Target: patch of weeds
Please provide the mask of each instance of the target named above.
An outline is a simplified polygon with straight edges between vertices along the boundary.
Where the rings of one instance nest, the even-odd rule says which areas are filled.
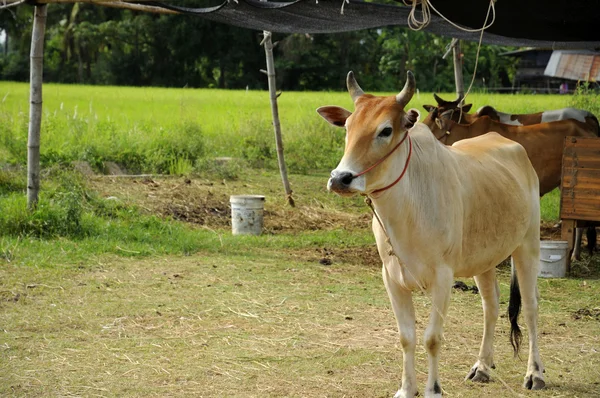
[[[189,122],[172,127],[178,131],[170,131],[163,137],[155,142],[149,150],[147,157],[148,166],[154,171],[160,173],[170,173],[174,170],[175,174],[180,174],[184,171],[191,172],[196,161],[204,155],[205,149],[205,143],[199,125]]]
[[[230,158],[232,159],[212,159],[204,158],[198,160],[195,165],[194,172],[208,177],[229,180],[237,180],[242,172],[247,166],[246,162],[240,159]]]
[[[188,175],[192,172],[194,168],[190,160],[186,157],[177,157],[169,162],[169,167],[168,171],[170,175],[176,175],[181,176]]]
[[[275,166],[276,152],[272,140],[262,135],[255,135],[244,138],[241,153],[243,157],[252,167],[259,168],[272,168]]]
[[[291,173],[296,173],[305,174],[310,171],[319,170],[329,170],[333,169],[342,157],[344,148],[344,134],[339,131],[339,129],[329,128],[325,131],[314,122],[305,124],[308,125],[302,129],[308,133],[301,136],[297,136],[286,144],[286,162]]]
[[[80,238],[95,233],[97,226],[93,219],[85,217],[86,207],[89,207],[86,193],[82,186],[82,182],[72,175],[64,173],[57,179],[57,185],[49,189],[43,190],[40,195],[38,204],[35,210],[31,211],[27,210],[27,201],[25,195],[13,193],[2,199],[2,207],[4,211],[0,214],[0,228],[6,235],[46,238],[61,236],[65,237]]]
[[[0,195],[0,260],[13,262],[18,254],[19,261],[53,263],[70,256],[86,256],[90,253],[113,253],[124,256],[140,256],[161,253],[175,253],[189,255],[212,243],[198,236],[198,231],[185,225],[157,216],[144,214],[136,207],[129,205],[113,197],[103,198],[88,189],[82,176],[64,169],[54,167],[44,171],[44,185],[41,190],[37,207],[33,210],[28,210],[26,196],[21,192],[9,192],[5,195]],[[46,247],[43,260],[39,258],[41,246]],[[46,244],[60,237],[60,245]]]
[[[90,145],[84,148],[79,156],[75,156],[74,158],[78,158],[81,160],[88,162],[91,167],[97,172],[101,172],[104,167],[105,156],[103,156],[96,146]]]
[[[24,193],[27,187],[26,182],[26,177],[24,173],[11,172],[9,171],[0,169],[0,195],[5,195],[11,193]]]
[[[141,173],[146,169],[147,160],[145,156],[141,153],[131,150],[126,150],[121,152],[117,152],[111,160],[123,166],[124,168],[133,173]]]
[[[40,161],[41,167],[47,167],[55,165],[59,165],[64,166],[69,163],[69,156],[63,153],[59,153],[58,151],[52,149],[47,151],[40,153]]]
[[[582,109],[584,109],[596,115],[600,115],[600,95],[596,89],[596,85],[589,82],[579,82],[575,90],[574,94],[571,98],[571,106]]]
[[[0,240],[0,260],[3,260],[7,262],[10,262],[14,260],[20,241],[18,238],[14,243],[12,243],[4,238]]]

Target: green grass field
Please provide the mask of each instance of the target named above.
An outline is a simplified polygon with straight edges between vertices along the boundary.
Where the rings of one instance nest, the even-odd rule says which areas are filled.
[[[44,112],[41,139],[42,162],[46,165],[84,159],[99,170],[103,161],[114,161],[135,172],[151,172],[179,174],[201,169],[207,164],[203,159],[225,156],[243,159],[253,166],[276,168],[276,157],[268,96],[268,92],[83,86],[49,84],[44,86]],[[330,126],[315,113],[318,106],[335,104],[353,109],[348,93],[316,92],[284,92],[278,100],[288,167],[293,174],[333,168],[343,151],[343,135],[341,131]],[[25,163],[26,153],[28,110],[28,88],[27,84],[0,82],[0,162]],[[505,111],[524,113],[569,106],[569,98],[556,95],[507,95],[473,94],[469,98],[476,108],[490,103]],[[424,112],[421,105],[435,102],[430,93],[416,94],[409,106]],[[446,94],[447,99],[453,99],[454,94]]]
[[[401,352],[394,319],[380,276],[379,261],[370,227],[370,213],[360,198],[343,198],[327,193],[325,186],[329,170],[337,164],[343,150],[343,134],[324,123],[314,111],[320,105],[335,104],[352,109],[347,93],[285,93],[279,98],[284,138],[296,208],[287,207],[277,171],[267,92],[46,85],[42,134],[43,175],[39,209],[27,212],[25,172],[14,165],[24,166],[27,137],[28,87],[23,84],[0,82],[0,107],[0,380],[0,396],[21,397],[60,396],[147,397],[170,396],[241,397],[391,397],[397,389],[401,370]],[[525,395],[539,397],[596,397],[600,389],[600,262],[584,254],[584,260],[573,265],[574,277],[541,281],[540,347],[549,389]],[[475,361],[483,325],[479,295],[456,291],[448,314],[440,365],[442,387],[447,396],[520,396],[526,361],[512,358],[506,317],[498,321],[496,366],[490,385],[476,385],[462,380]],[[230,230],[228,199],[233,194],[266,194],[265,233],[260,236],[232,236]],[[489,102],[506,111],[527,112],[569,105],[567,96],[496,96],[479,94],[469,97],[476,107]],[[67,166],[73,160],[86,160],[99,171],[104,161],[116,161],[133,171],[181,175],[149,178],[80,177]],[[542,218],[549,222],[557,219],[559,196],[557,190],[542,199]],[[429,310],[429,298],[415,293],[419,337],[423,334]],[[422,393],[428,364],[421,339],[417,355],[417,375]],[[508,270],[504,264],[499,271],[503,309],[507,302]],[[223,169],[215,166],[214,156],[229,156],[239,159]],[[431,94],[417,95],[411,107],[434,102]]]

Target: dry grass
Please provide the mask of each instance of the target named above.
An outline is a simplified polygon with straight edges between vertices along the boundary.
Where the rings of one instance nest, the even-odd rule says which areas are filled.
[[[303,239],[306,230],[344,230],[349,238],[367,231],[369,214],[360,199],[349,200],[326,194],[321,178],[293,176],[297,209],[288,209],[272,176],[256,174],[233,182],[177,179],[145,180],[95,179],[91,183],[102,196],[112,196],[155,213],[169,215],[224,234],[228,234],[228,194],[266,193],[266,233],[253,249],[228,237],[228,250],[178,257],[124,258],[105,255],[44,268],[0,261],[0,396],[32,397],[59,396],[151,397],[155,396],[246,397],[391,397],[397,389],[401,370],[401,352],[394,318],[381,279],[376,250],[372,244],[347,245],[336,241],[337,231],[321,245],[309,244],[286,248],[264,244],[278,234]],[[500,319],[496,334],[496,368],[491,384],[477,385],[462,380],[475,361],[482,332],[482,313],[479,295],[455,290],[447,320],[441,359],[442,386],[447,397],[515,396],[550,397],[595,397],[600,395],[600,266],[589,260],[575,264],[576,278],[539,281],[541,297],[540,344],[548,388],[541,392],[527,392],[520,387],[526,366],[526,349],[522,359],[514,359],[508,339],[508,319]],[[421,339],[430,309],[429,299],[416,292],[417,329]],[[426,378],[427,358],[420,339],[417,354],[417,373],[422,393]],[[501,266],[502,308],[507,308],[508,272]],[[543,234],[550,236],[557,231],[546,224]]]
[[[47,270],[4,263],[0,270],[0,367],[2,396],[79,396],[320,397],[389,397],[396,391],[401,369],[401,357],[395,323],[377,268],[337,261],[329,267],[285,253],[273,253],[258,258],[239,253],[235,256],[209,255],[139,259],[101,258],[83,268],[67,266]],[[541,350],[547,371],[548,390],[526,396],[597,397],[600,390],[600,321],[580,309],[597,310],[600,295],[599,280],[541,280]],[[497,368],[489,385],[477,385],[461,381],[476,358],[482,326],[479,295],[455,291],[448,317],[441,366],[443,388],[448,397],[512,396],[526,393],[520,387],[526,360],[513,359],[508,337],[508,321],[501,318],[497,332]],[[418,328],[421,336],[428,316],[429,299],[416,293]],[[426,353],[420,344],[417,355],[417,369],[421,390],[426,378]],[[503,271],[501,288],[506,301],[507,275]]]

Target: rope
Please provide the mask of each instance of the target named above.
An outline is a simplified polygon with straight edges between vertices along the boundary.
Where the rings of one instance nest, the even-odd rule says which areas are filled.
[[[369,196],[365,195],[365,202],[371,210],[374,216],[377,220],[386,238],[385,241],[389,248],[387,254],[391,257],[395,257],[397,261],[399,266],[403,265],[394,250],[391,241],[391,239],[384,225],[376,211],[372,203],[372,200]],[[412,273],[409,267],[402,267],[407,271],[410,276],[415,282],[423,294],[427,296],[427,291],[416,277]],[[445,317],[442,312],[432,300],[432,305],[441,317],[443,321],[445,321]]]
[[[478,64],[478,60],[482,43],[484,31],[483,27],[480,34],[476,56],[474,69],[471,81],[468,89],[465,94],[464,98],[466,98],[470,91],[474,82]],[[484,24],[484,27],[487,22],[491,11],[493,11],[492,17],[492,21],[489,26],[494,23],[495,17],[495,9],[493,5],[495,0],[490,0],[490,5],[488,8],[488,10]],[[461,108],[461,118],[462,116],[462,106]],[[465,102],[463,98],[463,103]]]
[[[495,11],[495,0],[490,0],[490,7],[493,11],[492,21],[488,24],[487,21],[487,16],[483,27],[478,29],[465,28],[451,21],[442,14],[431,4],[430,0],[403,0],[404,5],[412,7],[408,18],[408,26],[414,30],[420,30],[428,26],[431,21],[431,12],[430,8],[438,14],[444,20],[454,27],[460,30],[473,33],[483,31],[492,26],[495,21],[496,14]],[[416,15],[418,5],[421,5],[421,9],[422,19],[419,20]],[[489,8],[488,13],[489,15]]]
[[[390,156],[395,150],[399,148],[406,139],[408,137],[408,131],[407,131],[404,136],[399,143],[395,146],[384,156],[377,161],[372,165],[366,169],[361,172],[360,172],[352,177],[353,179],[363,175],[370,171],[380,164]],[[409,153],[409,157],[410,159],[410,155]]]
[[[462,103],[464,103],[472,88],[476,75],[484,31],[493,25],[496,17],[495,4],[496,0],[490,0],[485,20],[482,27],[478,29],[465,28],[456,24],[447,18],[436,9],[430,2],[430,0],[403,0],[404,4],[411,7],[408,19],[408,25],[412,30],[419,31],[428,25],[431,21],[431,12],[430,8],[434,10],[439,16],[451,25],[456,28],[463,31],[472,33],[476,32],[480,32],[474,68],[471,81],[467,90],[464,95]],[[419,20],[416,16],[417,5],[421,5],[422,20]],[[460,116],[459,120],[462,120],[463,114],[462,107],[460,107]],[[488,23],[490,16],[490,12],[492,15],[491,21]]]

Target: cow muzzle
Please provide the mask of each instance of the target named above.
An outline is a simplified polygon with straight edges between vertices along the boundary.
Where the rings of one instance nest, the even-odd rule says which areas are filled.
[[[327,187],[329,191],[332,191],[338,194],[344,196],[348,196],[360,192],[364,192],[364,176],[355,177],[354,173],[347,171],[336,170],[338,169],[332,171]]]

